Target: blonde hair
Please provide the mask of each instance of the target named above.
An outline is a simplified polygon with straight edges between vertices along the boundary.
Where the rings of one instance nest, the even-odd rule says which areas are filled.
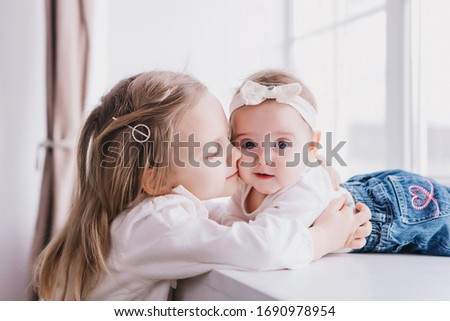
[[[199,81],[187,75],[165,71],[137,74],[121,81],[102,98],[100,104],[89,115],[82,130],[78,145],[77,160],[78,171],[76,188],[71,210],[68,220],[60,233],[54,237],[38,258],[35,273],[35,287],[40,299],[49,300],[83,300],[98,282],[102,274],[107,271],[105,262],[109,249],[109,230],[111,223],[118,214],[148,196],[142,189],[143,179],[148,180],[156,195],[163,194],[172,175],[170,166],[157,166],[162,163],[168,165],[169,153],[168,147],[174,136],[174,129],[183,115],[197,100],[206,89]],[[136,137],[136,132],[132,132],[133,127],[144,125],[151,131],[150,137],[151,143],[142,143],[123,137]],[[119,151],[113,147],[121,142]],[[128,161],[124,164],[125,155]]]

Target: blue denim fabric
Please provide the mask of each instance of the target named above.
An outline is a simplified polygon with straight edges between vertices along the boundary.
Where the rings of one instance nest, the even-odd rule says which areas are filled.
[[[356,202],[361,202],[367,205],[372,213],[372,233],[367,239],[367,244],[361,249],[352,252],[396,253],[403,252],[450,256],[450,188],[441,185],[429,178],[399,170],[392,170],[354,176],[341,185],[350,192]]]

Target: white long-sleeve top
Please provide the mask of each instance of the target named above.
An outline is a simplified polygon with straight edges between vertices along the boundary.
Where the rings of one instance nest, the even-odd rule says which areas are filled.
[[[281,219],[270,215],[261,215],[248,223],[238,222],[230,226],[221,225],[207,217],[209,213],[203,203],[185,189],[180,186],[173,190],[171,194],[147,199],[135,207],[120,214],[112,223],[110,231],[111,246],[107,261],[108,273],[104,273],[99,283],[88,295],[89,300],[166,300],[174,280],[195,276],[216,268],[226,268],[258,271],[262,270],[295,269],[306,265],[312,260],[312,237],[302,221]]]
[[[245,201],[252,187],[240,181],[238,190],[231,198],[225,206],[212,204],[207,204],[212,216],[218,221],[225,225],[231,226],[234,222],[249,222],[256,219],[259,215],[271,215],[284,219],[301,220],[307,228],[311,225],[329,204],[331,200],[347,193],[351,200],[351,196],[346,189],[340,188],[338,191],[334,190],[329,176],[322,166],[307,168],[298,181],[286,187],[271,195],[267,195],[261,204],[256,210],[249,212],[246,210]]]

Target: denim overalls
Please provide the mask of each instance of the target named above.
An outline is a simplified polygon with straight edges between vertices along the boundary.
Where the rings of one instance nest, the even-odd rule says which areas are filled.
[[[351,251],[357,252],[397,253],[402,252],[450,256],[450,188],[440,185],[432,179],[415,174],[399,170],[392,170],[354,176],[341,185],[350,192],[356,202],[362,202],[370,208],[372,215],[371,221],[373,227],[370,235],[367,239],[367,243],[362,249]]]

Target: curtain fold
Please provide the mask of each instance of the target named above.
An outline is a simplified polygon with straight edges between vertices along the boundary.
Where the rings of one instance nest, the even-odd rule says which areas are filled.
[[[75,178],[76,160],[76,143],[81,127],[87,88],[88,74],[90,26],[92,11],[93,0],[46,0],[46,44],[47,134],[46,140],[41,146],[45,151],[45,157],[36,230],[31,252],[30,267],[34,264],[36,258],[49,241],[62,227],[69,213]],[[28,292],[29,299],[38,299],[31,286]]]

